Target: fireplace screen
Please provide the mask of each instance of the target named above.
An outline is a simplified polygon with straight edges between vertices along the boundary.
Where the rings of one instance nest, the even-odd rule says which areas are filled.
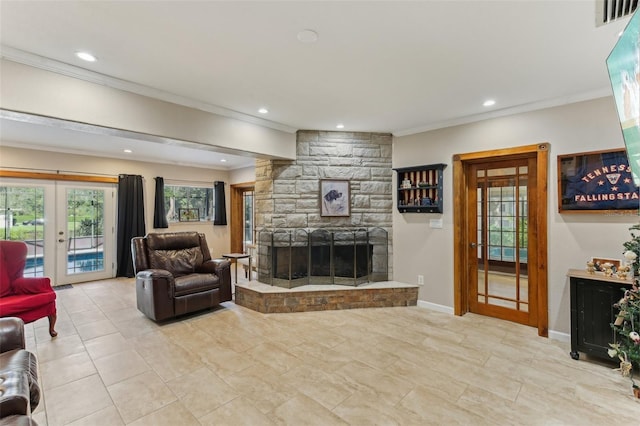
[[[265,283],[286,288],[312,284],[335,284],[355,286],[369,282],[388,280],[388,232],[381,228],[372,229],[340,230],[317,229],[311,232],[300,229],[287,231],[283,230],[272,231],[264,230],[259,233],[258,244],[258,281]]]

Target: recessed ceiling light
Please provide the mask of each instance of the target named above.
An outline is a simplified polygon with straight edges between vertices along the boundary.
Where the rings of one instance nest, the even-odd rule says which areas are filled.
[[[267,108],[262,107],[257,111],[261,114],[267,114],[269,112]]]
[[[123,151],[126,153],[132,153],[132,150],[130,149],[124,149]]]
[[[336,128],[341,129],[345,128],[344,127],[344,124],[340,123],[341,124],[337,124],[336,127]]]
[[[483,104],[483,106],[487,107],[495,105],[496,101],[494,100],[486,100]]]
[[[220,162],[227,162],[227,160],[225,159],[221,159]]]
[[[76,56],[81,59],[90,62],[94,62],[98,59],[95,56],[90,53],[81,51],[77,52],[76,51]]]
[[[297,38],[300,42],[305,43],[316,43],[319,37],[317,32],[313,30],[307,29],[301,31],[297,34]]]

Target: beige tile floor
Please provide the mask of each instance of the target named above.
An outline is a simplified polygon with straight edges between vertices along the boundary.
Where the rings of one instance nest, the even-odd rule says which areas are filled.
[[[27,325],[28,348],[37,353],[44,397],[33,416],[41,426],[76,425],[395,425],[455,424],[476,425],[573,425],[640,424],[640,402],[631,396],[630,382],[604,364],[569,358],[569,344],[538,337],[535,329],[472,314],[458,317],[417,307],[372,309],[264,315],[227,302],[217,309],[159,326],[136,311],[133,279],[118,279],[81,284],[58,292],[58,338],[48,337],[46,319]]]

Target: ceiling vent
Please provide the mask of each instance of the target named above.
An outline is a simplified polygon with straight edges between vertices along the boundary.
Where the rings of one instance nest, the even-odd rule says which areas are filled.
[[[596,0],[596,26],[601,26],[632,14],[637,9],[639,0]]]

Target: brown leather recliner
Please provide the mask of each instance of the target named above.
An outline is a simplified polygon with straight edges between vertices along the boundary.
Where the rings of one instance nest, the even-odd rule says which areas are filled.
[[[36,356],[25,348],[24,322],[20,318],[14,317],[0,318],[0,424],[18,424],[28,418],[38,405],[40,400],[40,389],[38,381]]]
[[[151,233],[143,237],[132,238],[132,252],[134,268],[136,273],[136,292],[138,309],[154,321],[161,321],[192,312],[217,306],[218,304],[232,299],[230,261],[225,259],[212,259],[206,241],[204,234],[195,232],[179,232],[175,233]]]

